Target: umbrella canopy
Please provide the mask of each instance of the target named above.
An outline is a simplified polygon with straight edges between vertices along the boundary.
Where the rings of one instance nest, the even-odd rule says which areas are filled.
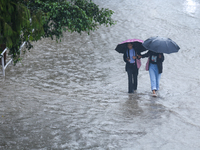
[[[138,53],[145,51],[147,49],[142,45],[143,41],[144,40],[136,39],[129,39],[117,45],[117,48],[116,46],[115,50],[120,53],[125,53],[128,48],[127,45],[128,43],[132,43],[133,45],[133,47],[137,52]]]
[[[157,36],[155,37],[151,37],[146,40],[143,42],[143,46],[147,49],[157,53],[166,53],[168,54],[178,52],[180,48],[176,43],[169,38],[166,38]]]

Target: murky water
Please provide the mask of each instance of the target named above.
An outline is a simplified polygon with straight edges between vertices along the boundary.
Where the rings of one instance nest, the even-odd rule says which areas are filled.
[[[0,93],[0,149],[20,149],[18,150],[35,149],[47,150],[54,149],[92,149],[97,150],[111,149],[166,150],[172,149],[179,150],[200,150],[200,63],[199,59],[200,55],[200,2],[196,0],[142,0],[104,0],[100,1],[96,0],[94,1],[103,7],[108,7],[115,11],[114,19],[118,21],[117,25],[109,28],[102,27],[90,35],[84,34],[80,35],[75,33],[73,34],[65,33],[61,43],[46,39],[37,42],[32,50],[25,55],[23,61],[15,66],[9,66],[4,80],[1,74]],[[127,92],[127,77],[124,67],[125,65],[120,54],[114,51],[117,44],[127,39],[132,38],[146,39],[151,36],[157,35],[169,37],[178,43],[181,48],[179,53],[169,55],[165,55],[166,59],[164,63],[164,71],[161,78],[161,88],[159,98],[152,98],[150,95],[150,84],[148,72],[144,70],[146,59],[142,60],[142,65],[139,76],[139,85],[137,93],[130,95]]]

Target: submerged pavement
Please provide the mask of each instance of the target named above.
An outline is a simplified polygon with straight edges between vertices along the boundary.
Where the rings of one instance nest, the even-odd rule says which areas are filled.
[[[44,39],[34,44],[34,49],[24,55],[23,61],[15,66],[9,66],[7,70],[5,80],[1,75],[0,92],[0,149],[20,149],[39,149],[43,150],[56,149],[87,149],[102,150],[106,149],[111,150],[117,149],[130,150],[134,149],[143,150],[167,150],[171,149],[178,150],[200,150],[200,144],[200,63],[199,59],[200,53],[199,49],[200,29],[200,2],[193,0],[164,0],[160,1],[156,0],[133,0],[101,0],[103,1],[93,0],[102,7],[107,7],[115,11],[113,18],[118,21],[115,26],[107,28],[103,26],[98,30],[89,35],[85,34],[80,35],[76,33],[65,33],[61,43],[57,43],[49,39]],[[165,55],[164,70],[161,79],[161,88],[158,99],[150,96],[150,81],[148,73],[145,69],[146,58],[142,60],[142,66],[139,73],[139,85],[137,93],[133,94],[128,94],[127,75],[125,71],[125,65],[121,55],[114,51],[117,44],[127,39],[134,38],[138,38],[144,40],[151,36],[157,36],[155,35],[169,37],[175,41],[181,48],[179,52],[175,54]]]

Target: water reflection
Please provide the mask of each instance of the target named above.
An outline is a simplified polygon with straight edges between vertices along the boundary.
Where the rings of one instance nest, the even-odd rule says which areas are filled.
[[[131,94],[128,96],[128,100],[125,102],[124,107],[125,107],[124,110],[124,115],[128,117],[135,116],[139,116],[141,115],[143,111],[141,107],[139,107],[138,102],[139,96],[138,98],[137,94]]]
[[[192,14],[196,12],[197,7],[198,3],[193,0],[186,0],[184,4],[186,9],[186,12],[190,14]]]
[[[161,104],[157,103],[156,98],[150,98],[150,103],[146,105],[148,105],[147,109],[148,107],[148,118],[155,119],[161,118],[159,117],[166,111],[165,107]]]

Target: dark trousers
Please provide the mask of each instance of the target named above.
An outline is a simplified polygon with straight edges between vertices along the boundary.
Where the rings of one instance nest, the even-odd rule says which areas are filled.
[[[131,93],[135,91],[133,90],[137,90],[137,83],[138,85],[137,81],[138,73],[138,69],[136,65],[137,64],[132,64],[128,66],[127,67],[128,81],[128,92]]]

